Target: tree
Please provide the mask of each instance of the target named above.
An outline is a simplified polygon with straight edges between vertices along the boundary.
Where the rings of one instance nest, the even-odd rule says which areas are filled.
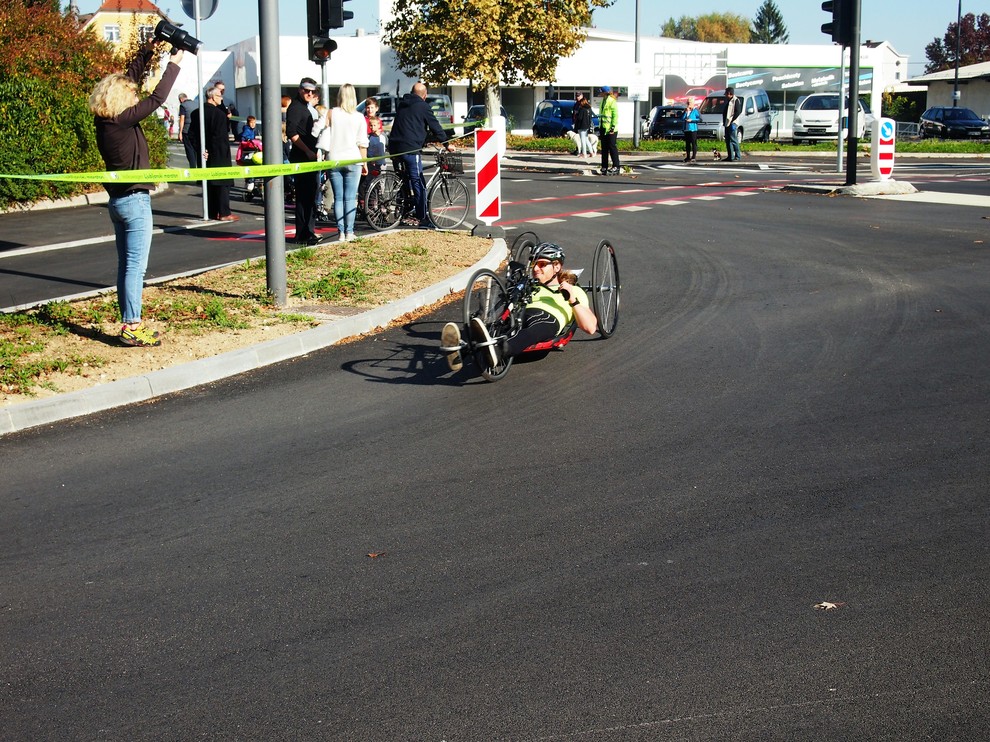
[[[499,113],[498,88],[504,82],[510,84],[519,81],[553,81],[559,58],[570,56],[584,41],[586,34],[582,29],[590,24],[593,8],[611,6],[612,0],[412,0],[395,0],[394,19],[386,24],[383,42],[392,48],[404,73],[434,85],[445,84],[452,80],[469,79],[486,92],[486,102],[489,119]]]
[[[661,36],[704,42],[723,43],[750,43],[750,22],[748,18],[731,13],[710,13],[696,18],[682,16],[676,23],[672,17],[661,27]]]
[[[758,10],[750,31],[750,43],[767,44],[785,44],[789,42],[789,35],[781,14],[774,0],[765,0]]]
[[[959,65],[963,66],[990,61],[990,15],[983,13],[977,17],[972,12],[962,16],[959,26],[961,30],[959,40],[960,50]],[[952,68],[956,66],[956,22],[951,22],[942,40],[936,38],[926,46],[925,52],[929,61],[925,68],[926,74]]]

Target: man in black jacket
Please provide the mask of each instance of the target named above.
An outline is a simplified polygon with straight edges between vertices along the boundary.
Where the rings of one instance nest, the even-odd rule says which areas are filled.
[[[432,228],[427,212],[427,198],[420,151],[432,134],[433,140],[444,143],[449,139],[432,110],[426,102],[427,88],[423,83],[417,82],[409,93],[400,100],[389,138],[388,149],[394,160],[400,160],[405,163],[410,183],[415,199],[415,216],[420,227]]]
[[[301,80],[297,96],[290,104],[286,112],[285,134],[291,146],[288,160],[292,163],[305,163],[317,160],[316,139],[312,134],[315,112],[315,105],[319,99],[318,87],[315,80],[307,77]],[[295,175],[295,240],[296,244],[316,245],[322,240],[316,233],[316,196],[319,180],[319,172],[308,172]]]

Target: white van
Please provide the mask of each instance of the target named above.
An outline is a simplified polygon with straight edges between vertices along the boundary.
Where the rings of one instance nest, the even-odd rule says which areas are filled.
[[[739,141],[752,140],[766,142],[770,138],[773,113],[769,98],[765,90],[760,88],[734,90],[735,96],[742,101],[742,113],[737,123],[739,130]],[[710,93],[704,100],[699,108],[701,121],[698,125],[698,137],[724,140],[723,115],[728,101],[724,89]]]
[[[840,93],[816,93],[800,98],[796,104],[792,125],[792,143],[797,145],[805,141],[834,140],[838,139],[839,121],[839,105]],[[860,99],[857,120],[857,137],[862,140],[872,127],[873,116],[868,105],[864,100]],[[842,114],[845,122],[848,118],[849,109],[847,96]]]

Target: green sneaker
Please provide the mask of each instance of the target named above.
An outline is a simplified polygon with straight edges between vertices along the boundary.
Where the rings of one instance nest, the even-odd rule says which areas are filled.
[[[134,327],[125,326],[122,327],[119,338],[121,343],[128,346],[137,347],[156,347],[161,345],[161,341],[159,338],[159,333],[150,331],[142,325]]]

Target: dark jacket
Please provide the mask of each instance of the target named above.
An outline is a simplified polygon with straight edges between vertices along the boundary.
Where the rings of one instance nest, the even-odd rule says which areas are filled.
[[[574,123],[574,129],[578,131],[583,130],[590,130],[592,126],[592,110],[590,105],[581,105],[579,104],[575,106]]]
[[[167,66],[159,83],[151,94],[112,118],[95,117],[96,141],[107,171],[150,169],[148,144],[140,123],[145,118],[154,113],[165,101],[180,71],[180,66],[170,62]],[[128,78],[140,84],[147,66],[154,52],[147,49],[138,52],[125,73]],[[136,183],[118,184],[108,183],[103,186],[112,197],[119,197],[138,190],[151,191],[154,185],[150,183]]]
[[[206,146],[205,146],[208,156],[206,163],[207,168],[230,167],[232,163],[228,133],[228,120],[223,108],[207,103],[204,109]],[[233,185],[233,179],[209,181],[214,185]]]
[[[293,163],[304,163],[312,161],[308,152],[315,152],[316,146],[316,138],[312,134],[314,119],[308,104],[297,96],[290,104],[287,110],[285,132],[287,139],[291,141],[294,136],[298,135],[300,140],[305,147],[293,146],[289,153],[289,161]]]
[[[448,137],[427,102],[413,93],[406,93],[399,102],[396,114],[389,137],[388,150],[392,154],[421,150],[430,135],[438,142],[446,142]]]

